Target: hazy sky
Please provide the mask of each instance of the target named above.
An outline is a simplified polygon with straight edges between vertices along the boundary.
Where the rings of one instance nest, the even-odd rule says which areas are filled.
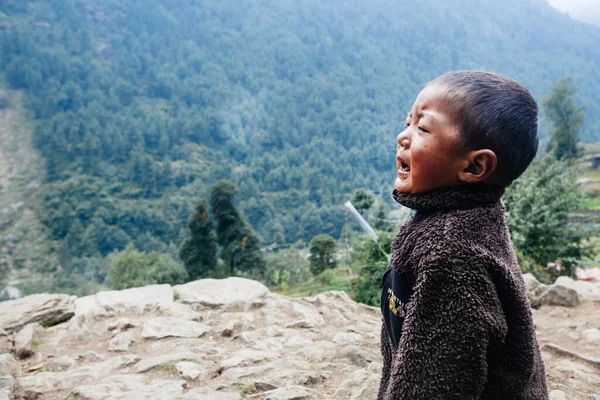
[[[548,2],[556,8],[564,12],[567,12],[572,18],[600,25],[600,0],[548,0]]]

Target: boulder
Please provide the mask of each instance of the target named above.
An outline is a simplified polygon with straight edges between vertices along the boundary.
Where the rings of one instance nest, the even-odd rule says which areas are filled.
[[[574,307],[579,305],[579,298],[577,292],[573,289],[561,285],[555,284],[547,287],[537,298],[539,305],[559,306],[568,307]]]
[[[96,299],[96,306],[93,311],[101,315],[113,315],[119,313],[132,311],[141,314],[149,311],[169,309],[173,303],[173,288],[167,284],[162,285],[154,285],[117,291],[108,291],[100,292],[95,295]]]
[[[173,291],[180,302],[188,304],[193,304],[216,308],[225,307],[233,307],[252,304],[252,302],[261,298],[269,292],[268,288],[259,282],[239,277],[231,277],[224,279],[204,279],[191,282],[181,285],[174,286]]]
[[[556,279],[555,285],[561,285],[574,290],[577,292],[580,302],[593,301],[600,301],[600,287],[597,286],[590,282],[578,280],[574,280],[565,276],[561,276]]]
[[[144,339],[159,339],[167,337],[173,337],[196,338],[201,336],[205,333],[210,330],[210,327],[201,323],[175,317],[157,317],[147,321],[144,325],[142,335]]]
[[[24,327],[25,325],[36,322],[43,326],[56,324],[66,321],[74,315],[75,309],[75,296],[60,294],[35,294],[18,299],[4,302],[0,308],[0,331],[14,332]]]

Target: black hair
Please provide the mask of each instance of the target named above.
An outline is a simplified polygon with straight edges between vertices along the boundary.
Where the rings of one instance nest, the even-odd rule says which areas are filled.
[[[444,74],[429,83],[441,85],[449,99],[458,106],[459,114],[459,121],[462,138],[466,147],[474,150],[481,149],[490,149],[496,154],[498,162],[494,175],[501,185],[508,186],[524,172],[535,156],[538,148],[538,108],[536,102],[526,88],[511,79],[501,75],[480,71],[455,71]]]

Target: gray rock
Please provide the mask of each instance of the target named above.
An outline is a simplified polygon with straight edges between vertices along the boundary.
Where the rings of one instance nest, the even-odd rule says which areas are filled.
[[[168,309],[173,305],[173,288],[169,285],[165,284],[163,285],[153,285],[117,291],[108,291],[100,292],[95,295],[97,308],[96,312],[101,315],[113,315],[124,312],[132,311],[140,314],[150,311]]]
[[[52,361],[52,365],[58,367],[62,369],[67,369],[75,367],[77,364],[76,360],[68,356],[62,356],[57,358]]]
[[[363,337],[359,333],[351,332],[339,332],[333,337],[332,342],[343,345],[347,345],[351,344],[362,345],[364,341]]]
[[[18,357],[22,359],[32,356],[34,352],[33,346],[36,333],[43,329],[38,323],[32,323],[27,325],[20,330],[15,337],[15,352]]]
[[[173,400],[242,400],[242,396],[238,393],[222,392],[215,391],[209,388],[203,387],[201,388],[195,388],[182,395],[173,398]]]
[[[351,373],[348,378],[342,381],[335,393],[335,399],[361,400],[372,400],[374,388],[377,388],[379,383],[379,376],[364,369],[360,369]]]
[[[179,301],[186,304],[198,304],[210,307],[230,307],[246,305],[250,305],[254,299],[259,299],[270,292],[267,287],[256,281],[238,277],[230,277],[225,279],[204,279],[191,282],[181,285],[174,286],[173,290]]]
[[[175,381],[158,379],[153,380],[149,377],[143,375],[127,374],[109,376],[101,380],[96,384],[78,386],[74,388],[67,398],[67,400],[88,400],[119,399],[135,400],[140,399],[171,399],[182,393],[187,383],[182,380]]]
[[[110,340],[108,350],[111,351],[127,351],[132,341],[132,336],[131,332],[127,331],[125,332],[121,332],[117,334]]]
[[[362,346],[351,345],[349,346],[345,346],[340,350],[339,355],[347,358],[354,364],[362,368],[366,367],[372,362],[381,358],[380,356]]]
[[[241,349],[235,353],[230,357],[221,361],[220,365],[220,369],[224,370],[229,368],[246,366],[267,360],[271,360],[277,358],[276,354],[270,352],[248,349]]]
[[[15,379],[11,376],[0,376],[0,400],[14,400]]]
[[[208,376],[207,370],[200,365],[196,363],[188,361],[183,361],[177,363],[175,367],[179,375],[185,379],[194,380],[199,378],[203,379]]]
[[[190,352],[181,352],[177,353],[173,353],[161,355],[144,359],[136,364],[133,368],[133,372],[140,373],[148,371],[160,365],[172,362],[186,360],[194,360],[201,359],[200,355]]]
[[[284,346],[287,348],[297,349],[300,348],[306,348],[310,346],[312,346],[313,342],[312,339],[303,337],[301,336],[293,336],[284,343]]]
[[[549,400],[567,400],[566,394],[562,391],[558,390],[554,390],[549,393]]]
[[[336,345],[327,341],[317,341],[310,346],[305,348],[299,349],[295,354],[309,361],[314,362],[319,362],[330,361],[334,359],[336,355],[336,351],[337,347]]]
[[[310,364],[304,361],[285,359],[280,359],[263,365],[246,367],[239,367],[227,369],[220,377],[226,384],[230,385],[242,378],[258,378],[262,380],[266,380],[271,383],[278,386],[283,386],[292,384],[300,385],[313,384],[318,381],[317,374],[311,369]]]
[[[85,353],[78,356],[78,359],[81,359],[87,361],[95,362],[99,361],[103,361],[107,358],[105,356],[96,352],[92,351],[89,351]]]
[[[581,331],[581,335],[586,342],[593,345],[600,346],[600,330],[599,330],[595,328],[590,328],[592,329],[587,329],[582,332]]]
[[[62,294],[35,294],[15,300],[11,300],[3,302],[0,308],[0,331],[14,332],[24,327],[25,325],[36,322],[44,326],[57,324],[66,321],[74,315],[74,308],[75,296],[71,296]]]
[[[285,387],[276,389],[262,393],[260,398],[266,400],[307,400],[318,399],[317,394],[315,391],[302,386],[294,385],[290,385]]]
[[[574,307],[579,305],[579,300],[577,292],[573,289],[560,285],[555,285],[550,286],[537,298],[540,305],[560,306],[567,307]]]
[[[146,339],[159,339],[167,337],[173,337],[196,338],[201,336],[205,333],[210,330],[210,327],[204,324],[175,317],[158,317],[152,319],[145,323],[143,328],[142,337]]]
[[[559,276],[555,282],[555,285],[560,285],[574,290],[577,292],[580,302],[595,301],[600,301],[600,287],[597,286],[590,282],[578,280],[577,281],[565,276]]]
[[[12,354],[8,353],[2,353],[0,356],[0,376],[12,376],[17,377],[21,375],[21,367],[19,361],[15,358],[14,358]]]

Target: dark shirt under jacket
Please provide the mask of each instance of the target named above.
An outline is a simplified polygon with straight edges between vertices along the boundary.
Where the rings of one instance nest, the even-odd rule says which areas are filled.
[[[385,272],[382,279],[381,310],[389,336],[392,341],[394,348],[397,348],[401,337],[403,323],[407,310],[407,305],[412,293],[412,283],[406,274],[398,271],[390,265]]]

